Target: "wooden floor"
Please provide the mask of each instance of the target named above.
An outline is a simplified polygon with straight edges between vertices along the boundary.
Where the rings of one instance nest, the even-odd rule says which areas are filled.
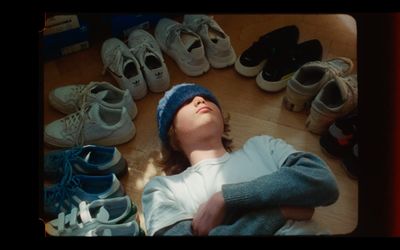
[[[258,88],[254,78],[245,78],[236,73],[233,67],[222,69],[212,69],[204,75],[199,77],[189,77],[182,73],[172,59],[164,55],[169,70],[172,85],[184,82],[192,82],[199,83],[210,89],[217,96],[224,111],[231,114],[231,135],[234,139],[235,148],[239,148],[248,138],[261,134],[265,134],[284,139],[298,149],[315,153],[321,157],[327,162],[337,179],[340,191],[340,197],[336,203],[327,207],[317,208],[313,218],[335,234],[349,233],[354,230],[357,224],[358,206],[358,183],[347,176],[338,159],[330,158],[323,153],[319,145],[319,136],[312,134],[305,129],[305,122],[308,112],[296,113],[286,110],[282,105],[283,92],[273,94],[265,92]],[[329,59],[336,56],[345,56],[351,58],[356,65],[356,27],[355,22],[351,17],[343,15],[213,15],[215,19],[229,36],[238,56],[263,34],[285,25],[294,24],[298,26],[300,31],[300,42],[311,39],[319,39],[323,46],[323,60]],[[154,157],[158,155],[158,144],[155,113],[157,104],[162,94],[149,93],[145,98],[136,102],[139,112],[134,121],[137,129],[137,133],[133,140],[125,144],[117,146],[128,162],[128,174],[121,179],[126,191],[139,208],[141,222],[141,226],[145,228],[141,207],[141,193],[145,184],[154,176],[161,173],[153,164]],[[100,55],[101,41],[91,43],[91,48],[44,64],[44,125],[64,116],[49,105],[48,96],[51,89],[61,86],[79,83],[88,83],[92,81],[109,81],[117,86],[111,75],[102,75],[103,66]],[[45,145],[44,153],[55,148]]]

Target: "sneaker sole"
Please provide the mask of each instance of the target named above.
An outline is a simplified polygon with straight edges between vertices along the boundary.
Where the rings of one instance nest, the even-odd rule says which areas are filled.
[[[210,57],[212,56],[207,57],[210,64],[212,68],[220,69],[225,68],[231,66],[236,63],[236,58],[237,58],[235,53],[232,48],[232,52],[229,56],[225,57]]]
[[[261,63],[256,66],[252,67],[248,67],[241,64],[240,61],[240,56],[236,61],[234,66],[236,71],[241,75],[247,77],[256,77],[260,72],[266,63],[267,60],[263,60]]]
[[[311,112],[307,118],[305,125],[307,129],[311,132],[315,134],[320,135],[325,131],[326,131],[331,123],[335,120],[331,118],[321,114],[317,111],[315,109],[311,108]]]
[[[127,134],[125,134],[121,136],[101,139],[89,141],[84,141],[83,144],[92,144],[104,146],[113,146],[125,143],[129,141],[134,137],[136,133],[136,129],[133,123],[133,129]],[[71,147],[77,146],[75,144],[71,143],[66,143],[63,141],[54,138],[44,133],[44,142],[50,145],[62,148]]]
[[[288,110],[296,112],[299,112],[311,106],[312,99],[316,96],[312,96],[302,95],[294,91],[290,85],[288,80],[288,83],[286,91],[286,96],[284,97],[285,103],[286,101],[285,106]]]
[[[262,89],[269,92],[278,92],[284,89],[287,85],[287,83],[289,79],[292,75],[293,73],[287,75],[281,78],[281,80],[273,82],[268,81],[264,80],[262,76],[262,72],[260,72],[257,76],[256,81],[257,85]]]

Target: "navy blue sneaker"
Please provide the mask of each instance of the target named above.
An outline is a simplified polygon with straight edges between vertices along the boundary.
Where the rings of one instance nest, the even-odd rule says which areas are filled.
[[[121,154],[116,147],[110,147],[91,145],[81,146],[68,149],[52,151],[46,154],[44,158],[44,173],[46,178],[54,180],[59,180],[64,174],[67,171],[66,168],[71,168],[73,174],[96,175],[107,175],[113,173],[118,177],[122,176],[126,172],[127,168],[126,160]]]
[[[65,174],[61,181],[57,184],[49,187],[44,187],[44,212],[47,217],[54,218],[60,213],[69,211],[75,207],[79,207],[79,204],[83,201],[91,202],[95,200],[124,196],[125,193],[122,186],[116,176],[113,174],[101,176],[74,175],[70,172]]]

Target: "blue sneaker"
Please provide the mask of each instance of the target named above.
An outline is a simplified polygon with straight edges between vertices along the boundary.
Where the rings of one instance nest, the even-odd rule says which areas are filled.
[[[136,205],[132,203],[131,199],[127,196],[108,199],[101,199],[90,202],[82,202],[79,204],[79,208],[74,208],[66,213],[63,212],[59,214],[57,218],[47,223],[45,227],[47,234],[51,236],[140,236],[142,231],[136,221],[137,211]]]
[[[118,177],[119,177],[126,173],[127,167],[126,161],[116,147],[110,147],[91,145],[85,145],[87,146],[76,147],[68,149],[52,151],[46,154],[44,158],[44,173],[46,178],[51,179],[59,179],[63,176],[65,172],[71,170],[66,170],[66,168],[71,168],[73,174],[96,175],[105,175],[113,173]]]
[[[74,207],[78,207],[80,202],[85,201],[90,202],[99,199],[103,199],[123,196],[125,193],[122,186],[117,178],[113,173],[105,176],[98,176],[76,175],[73,176],[71,172],[68,172],[58,184],[44,188],[44,209],[45,215],[52,217],[56,217],[59,213],[69,211]]]

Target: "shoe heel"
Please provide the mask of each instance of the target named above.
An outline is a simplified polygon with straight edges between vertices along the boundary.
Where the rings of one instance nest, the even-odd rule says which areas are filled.
[[[283,99],[283,105],[290,111],[296,112],[300,112],[306,108],[308,106],[307,103],[296,104],[293,102],[289,101],[289,99],[285,96]]]
[[[299,93],[292,89],[290,85],[290,79],[286,90],[286,95],[284,99],[285,106],[288,110],[296,112],[299,112],[309,107],[312,100],[312,96],[299,94]]]
[[[328,129],[329,125],[333,122],[333,119],[329,117],[323,115],[314,109],[310,109],[312,110],[307,118],[305,125],[308,130],[313,133],[319,135],[323,133],[324,131]]]

